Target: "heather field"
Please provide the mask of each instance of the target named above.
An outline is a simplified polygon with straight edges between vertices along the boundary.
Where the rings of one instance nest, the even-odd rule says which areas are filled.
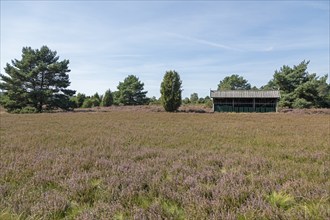
[[[1,113],[0,180],[0,219],[330,219],[330,158],[330,118],[328,114],[249,113],[245,114],[225,113],[170,113],[127,110],[126,111],[57,113],[22,115]]]

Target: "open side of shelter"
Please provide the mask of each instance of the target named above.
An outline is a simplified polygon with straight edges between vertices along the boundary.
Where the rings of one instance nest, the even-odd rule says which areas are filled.
[[[259,91],[251,90],[229,90],[225,91],[211,90],[210,92],[210,96],[213,100],[213,111],[220,112],[277,112],[277,104],[280,97],[280,92],[276,90]]]

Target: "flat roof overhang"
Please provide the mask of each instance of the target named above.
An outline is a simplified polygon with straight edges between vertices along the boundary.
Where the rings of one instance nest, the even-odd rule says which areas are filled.
[[[229,90],[225,91],[211,90],[210,93],[210,97],[213,98],[278,98],[276,99],[280,98],[280,91],[276,90],[259,91],[251,90]]]

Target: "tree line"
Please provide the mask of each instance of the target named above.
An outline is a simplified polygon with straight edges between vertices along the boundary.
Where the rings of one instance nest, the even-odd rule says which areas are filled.
[[[41,112],[56,109],[71,110],[75,108],[87,108],[100,106],[123,105],[132,105],[161,104],[166,111],[175,111],[179,108],[181,104],[204,104],[211,107],[213,102],[209,96],[199,98],[197,93],[193,93],[188,97],[182,99],[182,83],[179,73],[173,70],[166,71],[160,86],[160,91],[161,95],[159,99],[155,97],[150,98],[146,97],[147,91],[144,91],[144,83],[140,81],[138,77],[134,75],[127,76],[123,81],[118,84],[116,91],[107,90],[104,94],[100,95],[97,93],[91,96],[87,96],[81,92],[76,95],[76,91],[67,88],[70,86],[69,75],[69,60],[60,61],[56,51],[52,51],[47,46],[43,46],[39,49],[34,49],[25,46],[22,50],[22,57],[20,60],[14,59],[11,64],[7,63],[4,69],[7,75],[0,74],[0,87],[1,91],[0,104],[9,112],[19,113],[32,112]],[[318,77],[315,73],[311,74],[307,72],[309,61],[303,61],[296,66],[290,67],[285,65],[275,72],[272,79],[265,85],[259,88],[253,86],[245,79],[237,74],[233,74],[224,78],[218,85],[218,90],[281,90],[281,98],[279,102],[279,107],[298,108],[330,108],[330,85],[327,83],[328,75]]]

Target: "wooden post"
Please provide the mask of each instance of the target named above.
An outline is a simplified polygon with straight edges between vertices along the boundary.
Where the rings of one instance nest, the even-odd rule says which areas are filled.
[[[253,110],[256,111],[255,106],[255,98],[253,98]]]

